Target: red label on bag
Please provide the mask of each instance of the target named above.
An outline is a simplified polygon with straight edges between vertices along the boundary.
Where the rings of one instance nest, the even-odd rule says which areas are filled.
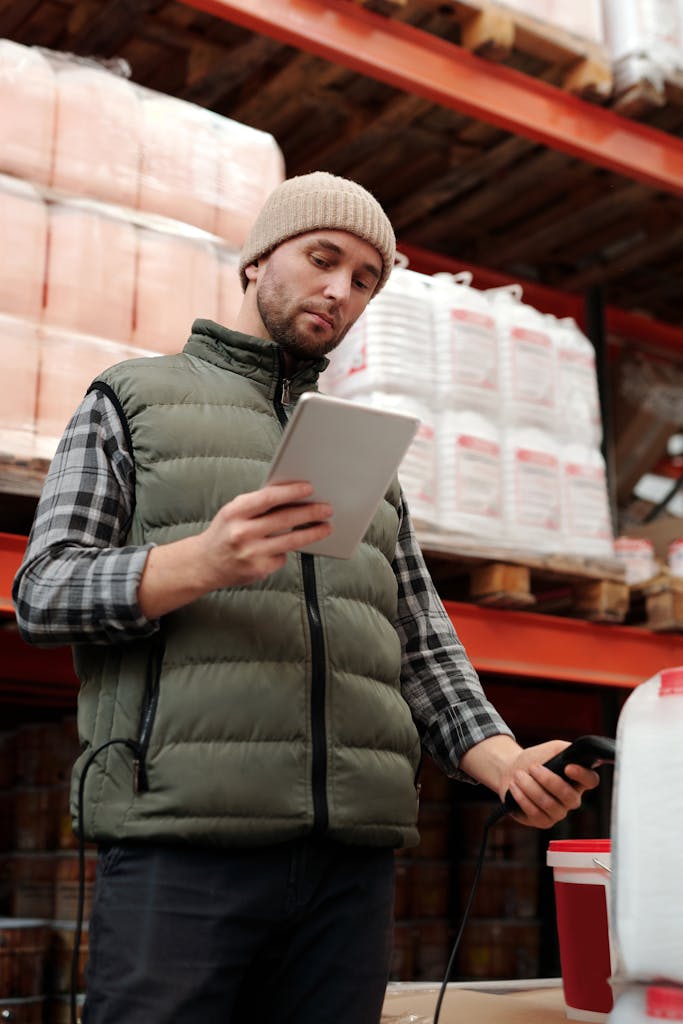
[[[648,988],[646,994],[646,1012],[648,1017],[661,1020],[683,1021],[683,989],[666,988],[657,986]]]

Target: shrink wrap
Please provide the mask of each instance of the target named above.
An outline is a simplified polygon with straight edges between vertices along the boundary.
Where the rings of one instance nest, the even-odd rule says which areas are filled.
[[[46,299],[43,320],[48,324],[123,342],[130,341],[133,321],[133,301],[135,286],[136,231],[129,221],[77,205],[54,203],[50,209]]]
[[[217,248],[218,270],[218,323],[228,326],[234,324],[236,316],[239,311],[243,297],[243,293],[240,280],[238,266],[239,261],[237,252],[232,252],[223,248]]]
[[[0,181],[0,223],[2,227],[0,234],[0,313],[6,313],[35,321],[40,319],[43,297],[47,244],[47,209],[39,193],[32,185],[4,176]]]
[[[231,120],[223,119],[215,121],[216,131],[215,145],[219,169],[217,215],[214,232],[236,248],[241,248],[265,200],[272,190],[285,179],[285,171],[283,155],[272,136]]]
[[[88,59],[0,40],[0,122],[3,126],[0,169],[70,195],[85,196],[177,220],[219,236],[238,249],[270,191],[286,177],[282,153],[272,135],[179,99],[140,86],[127,79],[128,66],[121,60],[115,70]]]
[[[29,458],[34,455],[35,427],[39,350],[36,323],[0,315],[0,361],[4,370],[0,378],[0,454],[20,458]]]
[[[51,169],[56,97],[54,70],[40,52],[6,39],[0,39],[0,123],[2,127],[2,142],[0,146],[0,170],[42,184],[48,184]]]
[[[36,422],[36,456],[50,460],[53,456],[58,442],[72,415],[95,377],[105,369],[125,359],[153,354],[102,338],[46,326],[40,330],[39,341],[40,358],[38,380]]]
[[[136,204],[139,175],[140,143],[139,100],[135,87],[125,79],[99,68],[66,64],[58,68],[56,76],[57,94],[57,111],[53,169],[51,183],[54,188],[79,195],[95,197],[133,208]]]
[[[143,144],[139,193],[139,206],[141,210],[160,214],[213,232],[219,197],[218,157],[214,140],[213,115],[208,111],[172,97],[144,94],[141,100],[141,116]]]
[[[134,337],[134,345],[158,352],[177,352],[183,347],[193,320],[197,318],[216,320],[218,315],[219,287],[219,270],[215,247],[209,242],[201,238],[177,235],[140,228],[138,235],[138,268]]]

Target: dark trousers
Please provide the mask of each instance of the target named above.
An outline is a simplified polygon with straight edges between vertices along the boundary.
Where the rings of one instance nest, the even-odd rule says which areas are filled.
[[[109,847],[100,854],[90,930],[90,953],[83,1024],[330,1024],[378,1024],[390,965],[393,925],[393,851],[351,847],[309,838],[271,847],[227,850],[125,845]]]

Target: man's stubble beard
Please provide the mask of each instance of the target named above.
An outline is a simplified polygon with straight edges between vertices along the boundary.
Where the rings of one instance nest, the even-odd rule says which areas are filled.
[[[300,306],[292,315],[282,311],[285,305],[284,290],[276,283],[270,282],[270,287],[261,288],[256,297],[258,312],[270,338],[297,361],[308,361],[318,359],[334,350],[343,339],[352,325],[348,324],[341,333],[331,335],[329,339],[312,343],[316,350],[311,352],[311,345],[297,330],[295,323],[296,316],[304,309]],[[315,337],[314,327],[310,336]],[[264,284],[268,285],[268,276]]]

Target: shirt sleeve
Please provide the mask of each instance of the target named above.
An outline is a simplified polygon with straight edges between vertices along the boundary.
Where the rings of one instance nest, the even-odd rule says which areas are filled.
[[[425,749],[447,775],[471,782],[471,778],[458,769],[460,759],[472,746],[493,735],[512,735],[511,731],[485,695],[478,676],[463,647],[437,593],[415,536],[406,502],[403,497],[401,522],[394,565],[398,586],[398,609],[396,627],[402,646],[401,684],[402,693],[410,708]]]
[[[159,624],[144,618],[138,605],[137,590],[150,546],[124,546],[134,503],[134,465],[119,415],[111,399],[96,389],[86,396],[67,426],[49,470],[36,511],[24,559],[13,584],[13,594],[18,626],[23,639],[36,645],[51,646],[84,642],[108,644],[151,635]]]

